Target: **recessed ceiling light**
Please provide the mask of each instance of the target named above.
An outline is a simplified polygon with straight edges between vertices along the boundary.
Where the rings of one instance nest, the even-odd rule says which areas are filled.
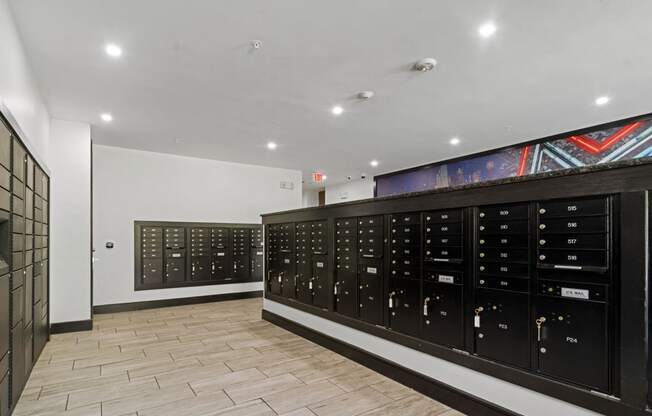
[[[267,144],[267,148],[271,150],[273,150],[277,148],[277,144],[274,142],[268,142]]]
[[[326,180],[328,178],[327,175],[323,175],[322,178],[322,180]]]
[[[107,122],[111,122],[113,120],[113,116],[111,114],[107,113],[104,113],[100,116],[103,121]]]
[[[370,163],[371,166],[373,167],[377,167],[379,163],[377,160],[372,160]]]
[[[460,143],[460,139],[456,137],[454,137],[450,139],[450,144],[453,145],[458,145]]]
[[[336,106],[334,106],[331,111],[333,115],[341,115],[343,112],[344,111],[342,107],[338,105]]]
[[[105,46],[105,50],[106,54],[112,57],[120,57],[122,54],[122,49],[118,45],[111,43],[110,43]]]
[[[487,38],[493,35],[497,30],[497,29],[496,25],[492,22],[487,22],[479,27],[478,29],[478,33],[481,37],[486,38]]]
[[[605,105],[610,101],[610,97],[606,96],[602,96],[595,99],[595,104],[599,106],[601,106]]]

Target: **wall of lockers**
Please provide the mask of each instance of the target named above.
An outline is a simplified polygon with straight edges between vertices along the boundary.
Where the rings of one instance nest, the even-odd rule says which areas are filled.
[[[18,137],[0,121],[0,415],[6,416],[18,400],[32,368],[49,337],[49,316],[48,309],[49,291],[48,282],[49,178],[34,160]]]
[[[647,391],[647,381],[638,379],[636,387],[632,385],[637,370],[626,375],[620,369],[636,357],[621,355],[621,351],[636,351],[645,363],[645,352],[638,346],[642,339],[624,338],[636,328],[645,333],[643,312],[628,320],[625,315],[644,310],[644,291],[629,299],[626,309],[620,301],[626,290],[644,286],[644,276],[639,276],[638,286],[630,282],[623,286],[623,267],[632,267],[646,258],[621,258],[621,231],[624,227],[645,233],[644,216],[623,215],[623,191],[634,189],[647,196],[643,189],[652,187],[651,166],[639,166],[615,171],[601,170],[576,176],[561,176],[446,192],[432,192],[409,197],[394,197],[265,215],[267,272],[266,298],[289,305],[557,397],[612,415],[620,398],[640,397],[634,407],[645,408],[640,392]],[[646,206],[627,203],[627,209],[645,211]],[[624,244],[637,242],[634,232]]]
[[[257,224],[196,223],[135,221],[135,289],[140,290],[201,285],[263,281],[263,267],[264,259],[262,226]]]

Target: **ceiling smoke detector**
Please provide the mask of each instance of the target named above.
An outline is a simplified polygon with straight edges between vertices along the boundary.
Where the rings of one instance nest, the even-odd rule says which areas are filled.
[[[373,97],[374,95],[374,91],[370,91],[363,91],[358,93],[358,98],[363,100],[367,100]]]
[[[252,40],[251,42],[251,46],[255,49],[260,49],[262,46],[262,41],[260,40]]]
[[[415,63],[413,69],[422,72],[426,72],[432,70],[437,64],[437,63],[436,59],[432,58],[425,58],[420,60]]]

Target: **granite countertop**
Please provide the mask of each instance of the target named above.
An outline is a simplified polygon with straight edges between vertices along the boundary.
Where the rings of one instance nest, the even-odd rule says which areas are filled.
[[[282,214],[313,210],[317,210],[335,207],[378,201],[394,200],[426,195],[444,193],[462,190],[486,187],[551,178],[581,174],[642,165],[652,164],[652,156],[649,157],[597,164],[547,172],[524,176],[516,176],[501,179],[442,188],[411,192],[380,197],[349,201],[315,207],[302,208],[261,214],[262,217]]]

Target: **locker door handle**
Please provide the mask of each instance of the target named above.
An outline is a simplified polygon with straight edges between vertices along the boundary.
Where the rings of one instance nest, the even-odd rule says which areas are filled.
[[[392,309],[393,307],[393,298],[396,294],[396,292],[391,292],[389,295],[389,309]]]
[[[539,317],[539,318],[535,320],[535,321],[537,328],[537,341],[540,342],[541,340],[541,329],[543,324],[545,323],[546,319],[545,317]]]
[[[423,310],[423,314],[424,316],[428,316],[428,305],[431,299],[429,298],[431,297],[426,297],[424,300]]]
[[[475,313],[474,320],[474,327],[476,328],[480,328],[480,313],[484,311],[484,309],[481,305],[480,307],[477,307],[474,312]]]

